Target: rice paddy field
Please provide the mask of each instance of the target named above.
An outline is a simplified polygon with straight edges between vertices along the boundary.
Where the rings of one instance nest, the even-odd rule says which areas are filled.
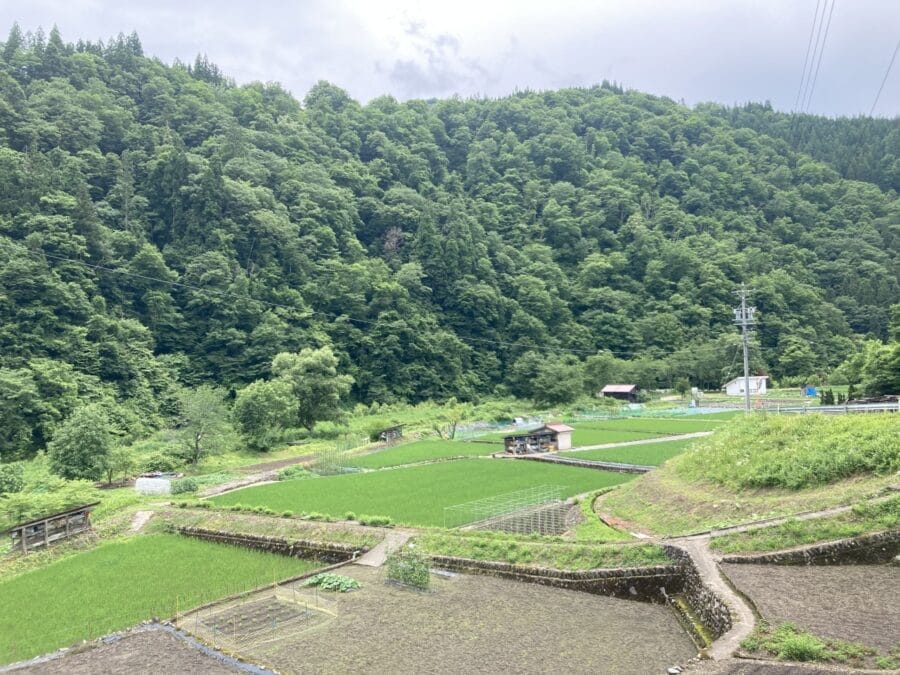
[[[666,441],[633,445],[612,448],[560,453],[563,455],[583,459],[612,462],[657,466],[687,449],[697,439],[684,439],[686,440]]]
[[[565,486],[565,494],[569,496],[622,483],[632,479],[632,475],[517,460],[464,459],[456,461],[312,479],[279,482],[241,490],[216,497],[212,501],[220,505],[266,506],[276,511],[317,512],[341,518],[351,511],[354,515],[385,516],[400,524],[427,526],[442,526],[444,507],[546,484]]]
[[[502,439],[492,443],[433,439],[412,442],[383,449],[373,453],[350,458],[348,465],[364,468],[381,468],[456,457],[482,456],[503,450]]]
[[[220,597],[302,574],[319,566],[314,562],[165,534],[138,537],[127,541],[114,541],[0,582],[0,664],[21,660],[87,639],[122,629],[153,617],[165,618]]]

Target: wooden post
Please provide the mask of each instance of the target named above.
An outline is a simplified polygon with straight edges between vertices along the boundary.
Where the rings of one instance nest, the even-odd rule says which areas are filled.
[[[28,550],[26,534],[26,527],[21,527],[20,532],[21,546],[24,553],[27,553]]]
[[[44,531],[44,539],[45,547],[49,547],[49,523],[48,519],[43,521]]]

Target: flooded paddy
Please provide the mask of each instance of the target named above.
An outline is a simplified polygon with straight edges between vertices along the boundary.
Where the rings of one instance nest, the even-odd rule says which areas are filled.
[[[885,565],[789,566],[745,564],[722,564],[721,568],[738,589],[753,600],[762,616],[772,624],[790,622],[819,636],[857,642],[886,651],[900,642],[900,567]]]
[[[297,621],[284,630],[259,631],[247,640],[239,624],[225,625],[216,638],[226,652],[234,648],[245,658],[285,672],[341,672],[446,673],[496,672],[643,673],[660,672],[697,654],[694,646],[668,607],[483,576],[458,575],[451,577],[433,575],[431,590],[422,592],[387,584],[382,570],[351,565],[340,572],[361,581],[363,588],[343,595],[301,588],[282,589],[272,603],[294,602],[320,614],[309,621]],[[234,608],[212,608],[186,618],[182,628],[190,631],[216,621],[211,615],[225,611],[235,614]],[[237,644],[229,645],[232,633]]]

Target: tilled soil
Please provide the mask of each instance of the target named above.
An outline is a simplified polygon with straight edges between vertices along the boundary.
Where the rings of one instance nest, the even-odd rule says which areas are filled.
[[[857,642],[886,651],[900,642],[900,568],[888,565],[792,566],[743,564],[721,564],[722,570],[742,593],[750,597],[763,617],[772,624],[789,621],[801,628],[819,636]]]
[[[273,639],[243,644],[240,652],[245,659],[285,672],[345,673],[352,672],[429,673],[501,672],[506,673],[659,673],[696,655],[696,650],[668,607],[482,576],[458,575],[451,578],[432,575],[432,588],[425,593],[385,583],[384,570],[351,565],[339,571],[362,582],[362,589],[346,594],[328,594],[329,621]],[[310,589],[297,589],[298,594],[310,594]],[[190,630],[192,616],[183,624]]]
[[[92,675],[120,673],[200,673],[212,675],[232,675],[242,671],[202,652],[181,639],[164,630],[147,630],[129,634],[116,641],[87,648],[81,651],[70,652],[61,657],[12,671],[17,675],[21,674],[60,675]]]

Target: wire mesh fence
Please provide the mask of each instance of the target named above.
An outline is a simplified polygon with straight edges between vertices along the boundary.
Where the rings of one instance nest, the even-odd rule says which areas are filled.
[[[557,534],[565,530],[568,507],[565,503],[566,487],[554,485],[542,485],[451,506],[444,508],[444,528],[486,529],[520,533]]]

